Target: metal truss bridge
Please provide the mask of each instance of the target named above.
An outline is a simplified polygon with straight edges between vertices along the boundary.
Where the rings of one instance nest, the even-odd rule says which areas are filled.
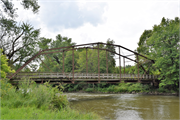
[[[31,58],[23,65],[13,74],[8,74],[9,79],[15,84],[23,78],[27,78],[36,82],[36,83],[40,83],[42,84],[47,81],[50,81],[51,84],[55,84],[59,82],[66,83],[79,83],[83,82],[88,83],[98,83],[102,82],[111,83],[119,83],[123,81],[126,82],[130,82],[151,83],[158,83],[157,76],[149,75],[148,76],[147,71],[143,66],[142,62],[140,60],[139,62],[139,57],[143,58],[144,62],[143,63],[147,63],[148,62],[154,64],[154,60],[147,58],[147,57],[120,45],[102,43],[100,42],[96,42],[98,43],[93,43],[77,45],[64,47],[41,50],[35,55]],[[86,72],[84,73],[75,73],[74,70],[74,51],[78,50],[79,49],[86,49]],[[52,58],[47,55],[50,54],[54,54],[56,53],[62,53],[62,68],[59,68],[59,66],[57,66],[59,70],[59,72],[54,72],[45,64],[42,59],[44,55],[45,56],[50,60],[53,62]],[[49,72],[21,72],[22,69],[35,59],[39,59],[45,67],[49,69]],[[87,58],[88,53],[88,49],[95,49],[97,50],[97,54],[98,66],[97,64],[98,73],[89,73],[88,70],[88,56]],[[119,62],[119,72],[118,74],[114,74],[108,73],[108,58],[107,56],[109,52],[114,54],[118,56]],[[125,59],[135,62],[137,65],[137,71],[138,71],[136,75],[125,74],[125,67],[124,67],[124,73],[121,73],[121,58],[123,58],[123,62],[124,64],[123,66],[125,66],[125,62],[126,62]],[[64,60],[65,56],[63,55],[68,51],[72,51],[72,70],[69,74],[64,72],[64,68],[66,67],[64,64]],[[103,51],[101,50],[106,51],[106,73],[100,73],[100,66],[101,62],[99,58],[99,51]],[[121,54],[121,53],[122,48],[132,54],[124,56],[126,55]],[[118,48],[118,52],[115,50],[109,49],[107,49],[111,47]],[[139,68],[141,68],[144,72],[143,74],[139,74]],[[134,55],[136,59],[133,59],[129,56],[131,56]],[[105,48],[100,47],[103,45]],[[150,65],[148,68],[149,69]]]

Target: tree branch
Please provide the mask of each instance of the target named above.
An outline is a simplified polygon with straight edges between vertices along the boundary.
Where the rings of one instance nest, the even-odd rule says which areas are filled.
[[[17,40],[24,34],[24,29],[23,32],[13,41],[12,48],[12,49],[14,53],[14,48],[15,46],[14,45]]]

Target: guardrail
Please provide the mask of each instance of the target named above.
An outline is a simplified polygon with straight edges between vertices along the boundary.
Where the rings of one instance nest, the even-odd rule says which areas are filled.
[[[50,72],[52,73],[44,72],[21,72],[19,73],[12,78],[24,78],[22,77],[29,78],[65,78],[70,77],[68,78],[73,78],[73,74],[71,73],[57,73],[59,72],[54,73]],[[97,73],[74,73],[74,79],[87,79],[87,78],[89,79],[94,78],[98,79],[99,77]],[[114,74],[100,73],[100,79],[120,79],[120,75],[118,74]],[[143,75],[139,74],[139,78],[142,79],[157,79],[158,77],[159,76],[149,75]],[[138,75],[134,74],[121,74],[121,78],[138,78]],[[11,74],[8,74],[8,76],[11,76]]]

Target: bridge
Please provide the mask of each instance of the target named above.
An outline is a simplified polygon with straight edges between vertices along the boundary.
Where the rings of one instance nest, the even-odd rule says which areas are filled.
[[[77,45],[64,47],[41,50],[20,67],[14,74],[8,74],[9,79],[11,80],[13,84],[18,84],[22,79],[23,78],[27,78],[36,82],[36,83],[40,83],[42,84],[47,81],[50,81],[51,84],[55,84],[60,82],[63,83],[79,83],[83,82],[88,83],[98,83],[102,82],[111,83],[119,83],[123,81],[126,82],[130,82],[151,83],[158,83],[158,79],[157,81],[158,76],[148,75],[148,70],[150,66],[150,65],[145,69],[143,65],[143,64],[147,63],[154,64],[154,60],[147,58],[147,57],[120,45],[110,44],[98,42],[97,43],[93,43]],[[84,73],[76,73],[74,70],[74,59],[75,59],[74,55],[74,51],[76,51],[80,49],[85,49],[86,51],[86,72]],[[96,73],[89,73],[88,70],[88,64],[89,60],[87,56],[88,54],[88,49],[97,50],[97,61],[98,63],[97,68],[98,72]],[[50,71],[46,72],[22,72],[23,68],[24,68],[35,59],[37,59]],[[109,53],[112,53],[118,56],[119,62],[119,73],[117,74],[108,73],[108,57],[107,57]],[[125,74],[125,59],[128,60],[135,62],[137,65],[137,74]],[[64,69],[66,66],[64,65],[65,53],[68,51],[72,51],[72,61],[71,66],[72,64],[72,69],[70,73],[65,73]],[[100,73],[100,66],[99,51],[105,51],[106,53],[106,73]],[[59,70],[59,72],[54,72],[51,68],[50,70],[49,66],[44,63],[42,59],[45,55],[50,61],[56,65]],[[54,60],[47,54],[56,54],[61,52],[62,56],[62,68],[59,68],[59,62],[57,66],[58,61]],[[122,55],[120,51],[123,49],[132,54],[129,55]],[[124,73],[121,73],[121,56],[123,59]],[[143,74],[139,74],[139,67],[144,72]],[[136,59],[133,59],[129,56],[132,56],[134,55]],[[139,57],[143,58],[143,61],[139,61]],[[119,49],[117,53],[116,51],[117,51],[115,48]]]

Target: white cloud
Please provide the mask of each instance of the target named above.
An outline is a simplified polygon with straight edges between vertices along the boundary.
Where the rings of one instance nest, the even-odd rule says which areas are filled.
[[[72,41],[78,43],[76,44],[81,44],[95,42],[106,42],[107,39],[110,38],[114,40],[116,45],[118,44],[133,50],[137,49],[137,44],[141,35],[145,29],[152,29],[152,26],[161,22],[162,17],[173,19],[179,15],[179,10],[178,1],[157,1],[153,0],[143,1],[136,0],[130,1],[113,1],[113,2],[106,0],[105,6],[99,0],[98,2],[92,1],[88,2],[84,0],[80,0],[79,2],[72,2],[71,6],[77,4],[77,12],[73,12],[74,15],[79,17],[85,20],[78,23],[79,18],[72,22],[64,19],[64,24],[70,23],[71,24],[80,24],[75,27],[71,27],[71,25],[67,28],[60,25],[55,29],[55,26],[51,27],[52,22],[50,23],[47,22],[52,13],[53,19],[57,19],[57,25],[59,21],[62,17],[61,14],[55,14],[59,11],[64,12],[64,16],[68,18],[67,16],[72,16],[67,14],[69,9],[68,7],[69,3],[63,3],[62,7],[67,8],[65,9],[59,7],[51,6],[50,1],[46,4],[41,1],[40,2],[41,9],[38,15],[34,15],[29,11],[25,13],[21,8],[20,11],[20,19],[27,19],[34,24],[36,28],[41,28],[41,36],[44,37],[56,39],[54,37],[58,34],[72,38]],[[97,23],[98,19],[93,19],[94,14],[101,16],[103,22],[98,22]],[[54,0],[55,4],[59,4],[60,2]],[[94,23],[92,22],[96,22],[96,26]],[[84,15],[89,14],[86,16]],[[74,10],[76,9],[71,9]]]

